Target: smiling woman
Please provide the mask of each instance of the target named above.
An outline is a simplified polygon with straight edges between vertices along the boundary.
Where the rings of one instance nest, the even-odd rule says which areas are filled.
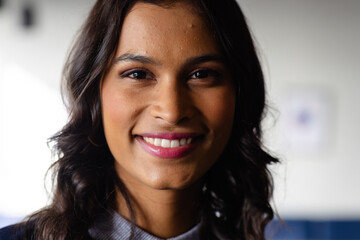
[[[235,89],[226,66],[215,58],[208,56],[222,56],[214,39],[208,37],[210,33],[200,17],[188,10],[193,6],[183,2],[175,2],[170,8],[144,3],[136,3],[124,20],[116,56],[116,60],[103,80],[101,91],[102,114],[106,140],[115,160],[115,168],[124,183],[130,182],[125,178],[132,177],[148,186],[158,189],[176,189],[188,187],[200,179],[220,156],[230,136],[235,108]],[[127,189],[133,189],[130,185]]]
[[[264,239],[264,228],[274,215],[269,202],[272,192],[272,181],[266,166],[277,161],[262,149],[260,124],[265,106],[264,82],[258,59],[243,15],[235,0],[217,1],[155,1],[99,0],[95,5],[78,38],[64,70],[64,84],[70,115],[69,123],[53,139],[59,158],[54,164],[55,190],[52,204],[29,217],[25,222],[1,230],[0,235],[10,238],[17,236],[21,239],[241,239],[259,240]]]

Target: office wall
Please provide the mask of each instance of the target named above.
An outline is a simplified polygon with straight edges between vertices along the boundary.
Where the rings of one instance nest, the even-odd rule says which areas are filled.
[[[353,218],[360,217],[360,176],[358,172],[360,168],[359,148],[360,140],[360,94],[360,29],[358,25],[360,21],[360,1],[354,0],[337,1],[333,0],[300,1],[296,0],[273,0],[269,1],[253,0],[240,0],[257,40],[259,52],[261,56],[267,81],[270,109],[273,115],[269,117],[265,127],[268,147],[280,157],[282,164],[274,169],[276,181],[275,204],[281,214],[286,217],[345,218]]]
[[[13,221],[30,213],[46,204],[48,197],[44,184],[45,173],[53,160],[46,140],[60,130],[68,118],[60,96],[60,83],[62,67],[65,61],[70,46],[90,7],[94,1],[86,0],[40,0],[36,1],[28,0],[5,0],[0,11],[0,225],[2,215]],[[34,12],[33,25],[27,27],[23,26],[22,9],[28,5]],[[47,179],[47,190],[51,190],[49,183],[50,174]]]

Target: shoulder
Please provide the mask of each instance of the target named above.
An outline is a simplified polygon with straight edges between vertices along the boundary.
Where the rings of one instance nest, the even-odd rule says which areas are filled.
[[[0,240],[15,240],[17,238],[17,234],[18,230],[17,225],[11,225],[0,229]]]
[[[24,240],[31,239],[31,237],[27,237],[28,233],[29,235],[29,230],[30,232],[34,231],[32,230],[33,228],[29,226],[29,224],[20,223],[20,224],[11,225],[0,229],[0,240]],[[30,235],[32,235],[31,232]]]

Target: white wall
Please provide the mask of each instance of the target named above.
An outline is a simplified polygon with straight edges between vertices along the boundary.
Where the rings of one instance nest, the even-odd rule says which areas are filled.
[[[301,216],[306,217],[360,217],[360,183],[358,148],[360,141],[360,107],[360,78],[360,33],[358,25],[360,21],[360,1],[356,0],[267,0],[239,0],[247,15],[253,31],[257,38],[268,84],[270,104],[279,111],[273,111],[276,121],[269,118],[266,125],[267,145],[282,159],[282,164],[273,170],[276,177],[276,192],[275,203],[281,215],[285,217]],[[47,200],[43,185],[44,174],[51,161],[50,152],[46,145],[46,139],[62,127],[67,118],[59,96],[59,84],[62,65],[71,42],[93,1],[83,0],[44,0],[32,1],[36,8],[37,17],[35,27],[24,32],[19,25],[19,6],[23,1],[8,0],[0,13],[0,215],[22,216],[31,212],[44,205]],[[304,99],[310,99],[310,104],[319,104],[320,114],[319,120],[310,131],[313,144],[303,144],[309,135],[289,131],[287,121],[293,107],[289,102],[299,102],[297,106],[303,104]]]
[[[275,151],[282,160],[282,166],[275,168],[276,182],[276,192],[275,203],[281,215],[286,217],[360,217],[360,159],[359,155],[360,133],[360,45],[360,1],[354,0],[303,0],[273,0],[269,1],[255,0],[240,0],[259,44],[267,79],[271,105],[279,111],[274,113],[276,119],[269,120],[267,138],[269,148]],[[313,129],[308,130],[291,127],[288,123],[292,109],[301,104],[315,109]],[[289,108],[290,102],[299,101]],[[309,140],[305,144],[300,138]]]
[[[93,1],[85,0],[64,0],[60,1],[54,0],[24,1],[8,0],[0,10],[0,216],[19,217],[30,213],[45,205],[47,196],[44,186],[44,179],[46,171],[52,161],[50,150],[47,146],[47,139],[61,128],[66,121],[67,116],[61,100],[59,88],[62,68],[70,45],[77,31],[86,15]],[[23,3],[33,4],[36,16],[34,27],[29,29],[22,28],[20,22],[20,10]]]

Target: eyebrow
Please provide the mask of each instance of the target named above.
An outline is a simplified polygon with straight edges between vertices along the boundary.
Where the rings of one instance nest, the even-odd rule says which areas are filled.
[[[138,62],[140,63],[147,64],[158,65],[157,61],[151,58],[146,56],[129,53],[127,53],[115,58],[114,63],[115,64],[119,62],[126,61]]]
[[[185,65],[193,65],[200,64],[206,62],[218,62],[224,64],[225,64],[225,60],[224,59],[221,55],[217,54],[206,54],[204,55],[198,56],[190,58],[185,62]]]
[[[159,65],[159,62],[152,58],[147,56],[130,53],[126,53],[114,59],[114,64],[116,64],[123,61],[138,62],[144,64]],[[213,61],[225,64],[225,60],[224,59],[221,55],[217,54],[207,54],[199,56],[193,57],[192,57],[186,60],[185,64],[186,66],[200,64],[206,62],[213,62]]]

